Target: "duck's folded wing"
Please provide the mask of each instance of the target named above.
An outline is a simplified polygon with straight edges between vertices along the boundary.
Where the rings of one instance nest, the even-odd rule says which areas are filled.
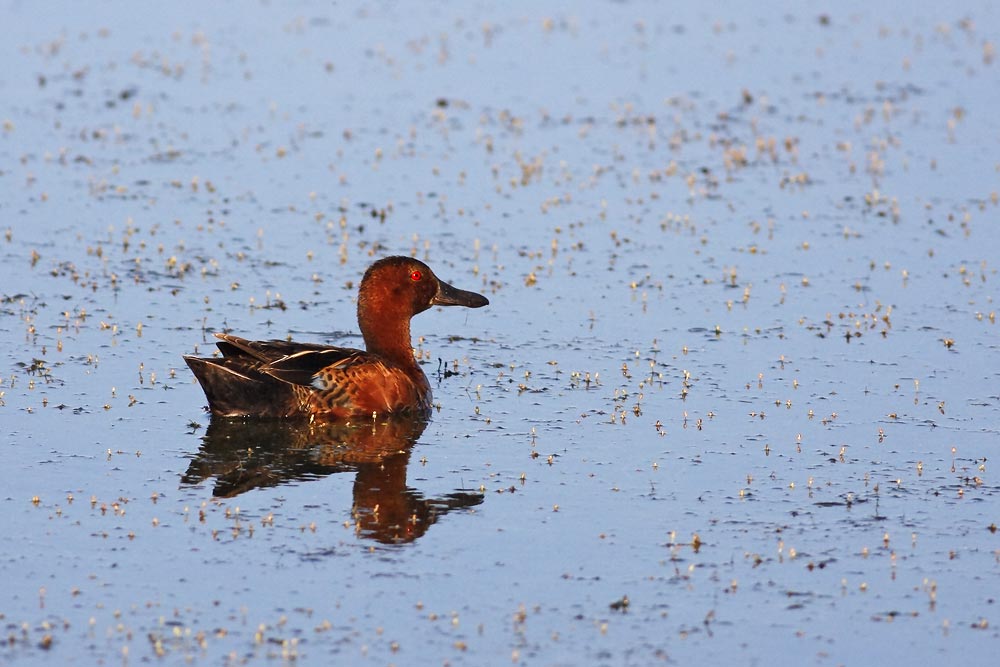
[[[280,340],[254,341],[223,333],[214,334],[220,341],[217,346],[224,357],[238,359],[245,361],[257,361],[265,364],[275,362],[299,352],[308,351],[342,350],[346,352],[356,352],[356,350],[319,344],[299,343]]]
[[[299,350],[263,365],[259,370],[271,376],[288,383],[312,387],[321,390],[329,388],[330,380],[345,373],[350,373],[350,369],[366,361],[366,354],[355,349],[332,347],[318,347],[314,349]],[[372,363],[369,356],[367,362]]]
[[[239,366],[252,368],[254,372],[269,376],[282,382],[326,390],[365,361],[371,362],[371,357],[356,349],[316,344],[296,343],[282,340],[254,341],[226,334],[215,334],[221,340],[217,344],[225,359]]]

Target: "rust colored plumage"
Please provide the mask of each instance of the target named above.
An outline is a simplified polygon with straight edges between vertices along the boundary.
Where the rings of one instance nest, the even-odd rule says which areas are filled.
[[[318,417],[335,420],[375,414],[430,411],[431,391],[428,380],[413,356],[410,335],[410,317],[435,305],[479,308],[490,303],[481,294],[457,289],[438,279],[426,264],[408,257],[389,257],[373,263],[366,272],[359,287],[358,320],[367,350],[281,341],[252,341],[232,335],[216,333],[222,358],[183,357],[204,389],[212,414],[230,417]]]

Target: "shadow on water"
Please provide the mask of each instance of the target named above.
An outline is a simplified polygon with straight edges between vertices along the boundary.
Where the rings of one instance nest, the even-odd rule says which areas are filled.
[[[334,473],[355,472],[352,513],[360,536],[388,544],[412,541],[422,536],[439,517],[453,510],[469,508],[483,503],[483,494],[459,490],[439,498],[426,498],[417,490],[407,486],[406,479],[411,450],[428,424],[424,417],[399,416],[373,424],[314,423],[282,420],[248,421],[213,417],[203,439],[202,446],[181,478],[182,485],[198,485],[214,477],[213,496],[230,498],[256,489],[321,478]]]

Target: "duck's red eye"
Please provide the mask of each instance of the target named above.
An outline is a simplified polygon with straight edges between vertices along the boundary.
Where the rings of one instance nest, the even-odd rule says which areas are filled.
[[[422,277],[422,273],[418,270],[415,270],[411,272],[410,277],[412,281],[417,282],[415,281],[420,281]]]

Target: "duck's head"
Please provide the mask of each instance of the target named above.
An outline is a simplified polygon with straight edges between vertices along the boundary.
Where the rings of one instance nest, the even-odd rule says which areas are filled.
[[[371,265],[363,276],[359,289],[359,301],[377,302],[380,309],[397,310],[388,306],[388,301],[397,306],[405,306],[411,316],[424,311],[433,306],[459,306],[478,308],[489,304],[488,299],[477,293],[459,289],[439,279],[425,263],[409,257],[391,256],[377,261]]]
[[[376,261],[368,268],[361,281],[358,298],[358,315],[359,323],[369,351],[378,351],[385,346],[401,346],[402,341],[395,340],[405,333],[405,345],[409,350],[409,319],[433,306],[462,306],[470,308],[479,308],[489,304],[488,299],[477,293],[459,289],[439,279],[425,263],[409,257],[393,256]]]

